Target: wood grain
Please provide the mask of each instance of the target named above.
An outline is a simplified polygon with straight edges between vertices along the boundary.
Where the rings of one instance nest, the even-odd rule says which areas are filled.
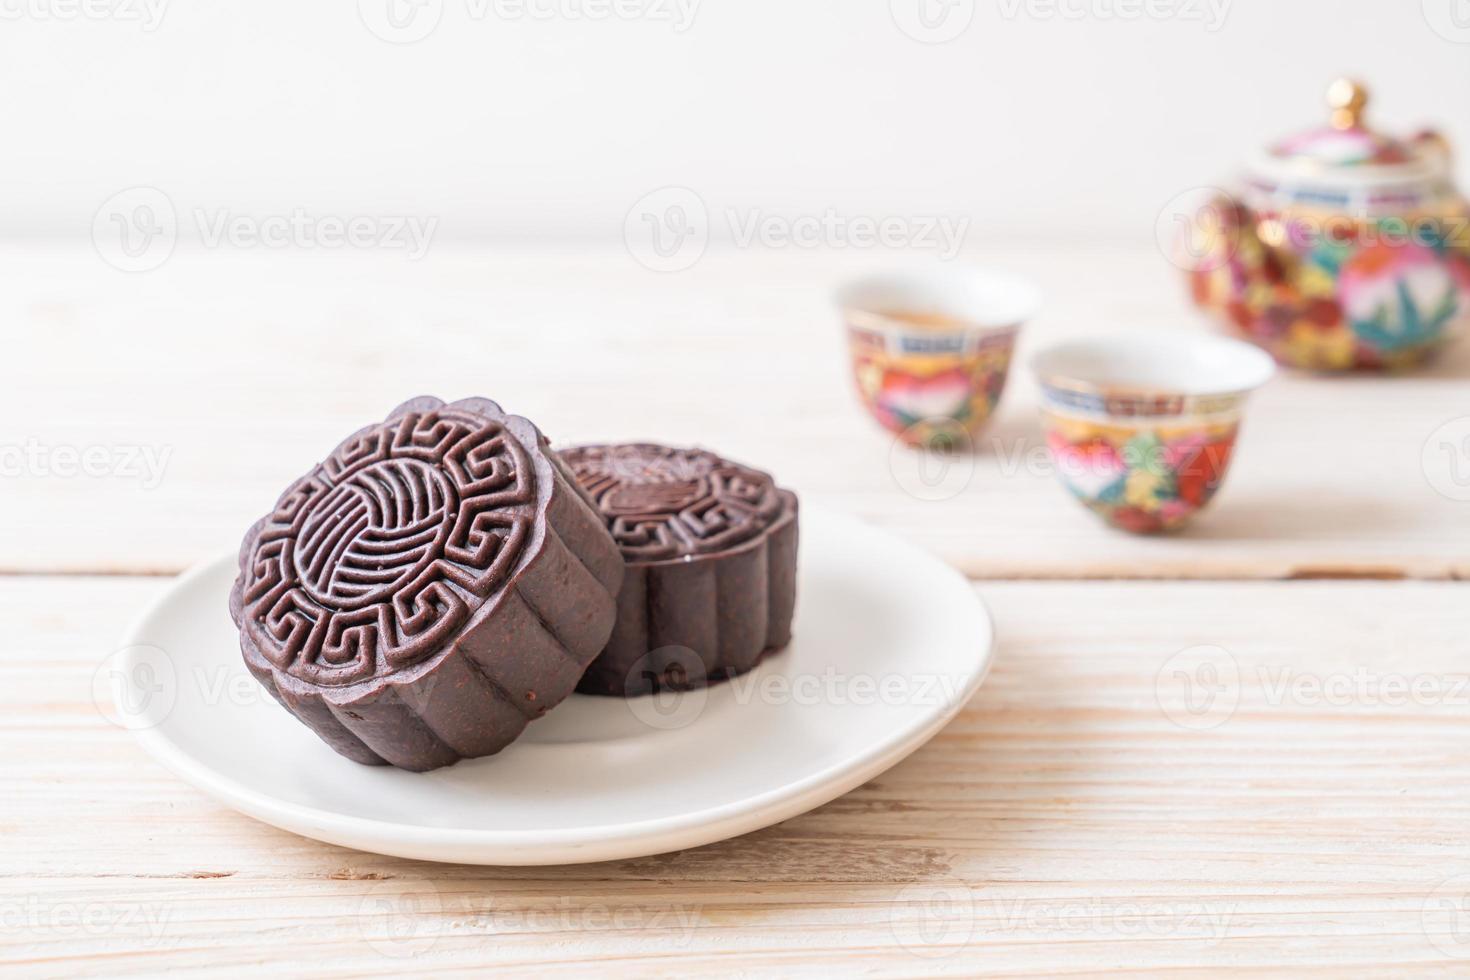
[[[595,866],[522,870],[435,866],[366,855],[293,837],[225,810],[158,768],[93,706],[92,677],[125,620],[166,585],[157,579],[13,577],[0,586],[0,616],[8,627],[0,664],[0,968],[8,975],[199,973],[214,965],[242,975],[477,974],[490,967],[551,977],[586,972],[615,976],[1068,975],[1114,970],[1187,976],[1245,970],[1274,975],[1464,975],[1470,968],[1469,906],[1470,690],[1465,685],[1470,586],[1453,583],[990,583],[977,586],[998,618],[997,667],[976,698],[940,736],[901,766],[824,808],[753,835],[689,852]],[[1191,714],[1177,670],[1204,662],[1217,699]]]
[[[0,572],[166,573],[230,546],[288,482],[330,450],[338,438],[413,394],[488,395],[533,418],[559,442],[647,437],[710,446],[770,469],[809,500],[864,517],[923,545],[977,578],[1275,578],[1336,576],[1450,578],[1470,576],[1470,504],[1437,491],[1430,477],[1470,498],[1470,457],[1460,442],[1429,443],[1441,424],[1466,415],[1467,344],[1429,371],[1409,378],[1283,378],[1261,393],[1252,407],[1234,471],[1216,506],[1185,535],[1143,541],[1104,530],[1055,484],[1038,440],[1033,381],[1020,368],[978,453],[938,471],[892,443],[855,404],[829,288],[850,274],[896,260],[872,253],[712,252],[688,272],[659,276],[621,252],[543,253],[443,248],[414,264],[395,254],[180,253],[154,273],[123,275],[89,252],[3,251],[0,340],[19,355],[0,359],[0,464],[36,448],[40,458],[7,470],[0,519]],[[1020,359],[1049,339],[1108,330],[1201,330],[1170,265],[1155,251],[1050,248],[973,253],[964,261],[1004,265],[1034,277],[1048,294],[1046,310],[1026,331]],[[55,455],[91,451],[95,476],[58,476]],[[145,450],[164,464],[158,474],[139,464]]]

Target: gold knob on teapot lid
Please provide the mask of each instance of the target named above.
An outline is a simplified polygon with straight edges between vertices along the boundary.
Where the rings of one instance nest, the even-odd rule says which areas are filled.
[[[1331,123],[1334,129],[1345,130],[1360,128],[1364,110],[1368,100],[1368,92],[1365,86],[1355,80],[1347,78],[1339,78],[1328,88],[1327,101],[1332,110]]]

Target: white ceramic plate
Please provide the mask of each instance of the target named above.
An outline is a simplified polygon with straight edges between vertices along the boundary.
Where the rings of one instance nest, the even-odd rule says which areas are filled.
[[[986,609],[960,575],[926,553],[850,519],[803,507],[796,640],[749,675],[700,692],[622,700],[575,696],[529,727],[523,737],[501,754],[424,775],[358,765],[336,755],[257,687],[243,667],[226,605],[236,559],[225,556],[185,574],[140,620],[111,664],[118,720],[135,730],[148,752],[179,776],[240,812],[304,836],[367,851],[433,861],[505,865],[576,863],[644,856],[706,844],[765,827],[830,801],[899,762],[938,731],[981,684],[990,663],[993,630]]]

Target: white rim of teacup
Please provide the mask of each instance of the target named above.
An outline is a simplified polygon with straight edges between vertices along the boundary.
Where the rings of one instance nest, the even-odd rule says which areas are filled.
[[[1038,379],[1047,386],[1092,393],[1211,397],[1246,394],[1266,384],[1276,374],[1275,362],[1267,353],[1249,343],[1212,335],[1150,334],[1111,336],[1063,342],[1036,353],[1030,365]]]
[[[1014,330],[1033,317],[1041,306],[1041,291],[1027,279],[995,269],[947,268],[918,271],[891,271],[871,274],[851,281],[836,291],[836,302],[850,322],[865,329],[908,334],[918,332],[972,335]],[[898,313],[943,315],[957,321],[957,327],[918,327],[891,314]]]

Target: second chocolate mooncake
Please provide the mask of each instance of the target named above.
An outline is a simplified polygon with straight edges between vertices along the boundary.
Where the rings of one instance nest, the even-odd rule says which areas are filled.
[[[518,736],[527,724],[571,694],[587,665],[604,646],[612,630],[623,562],[604,524],[531,423],[482,398],[445,403],[424,397],[399,406],[386,420],[349,436],[327,459],[287,489],[271,513],[251,527],[243,542],[230,607],[247,667],[281,704],[342,755],[361,763],[425,771],[498,751]]]
[[[618,598],[618,619],[610,641],[577,686],[582,693],[629,696],[665,689],[686,689],[749,671],[765,656],[789,644],[795,602],[798,529],[796,495],[777,487],[770,475],[721,458],[711,452],[649,444],[575,447],[560,454],[594,502],[621,550],[627,569]]]

